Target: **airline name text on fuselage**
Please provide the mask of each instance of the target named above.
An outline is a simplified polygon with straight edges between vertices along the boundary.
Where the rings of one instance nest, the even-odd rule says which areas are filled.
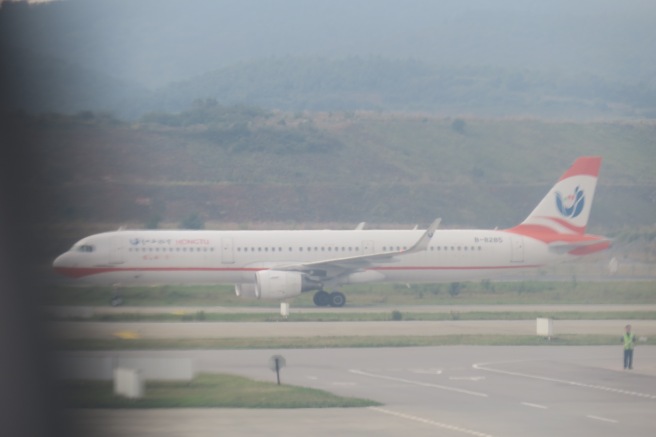
[[[189,239],[150,239],[134,238],[129,240],[132,246],[200,246],[207,246],[211,245],[211,240],[203,238]]]

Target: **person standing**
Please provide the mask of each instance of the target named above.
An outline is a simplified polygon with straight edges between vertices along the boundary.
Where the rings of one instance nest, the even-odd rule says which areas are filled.
[[[634,335],[631,331],[631,325],[627,324],[625,328],[625,333],[623,337],[624,351],[624,369],[632,370],[633,359],[634,341]]]

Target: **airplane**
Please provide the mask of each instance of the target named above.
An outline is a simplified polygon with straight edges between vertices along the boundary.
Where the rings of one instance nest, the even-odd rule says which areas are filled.
[[[438,230],[440,219],[435,220],[426,230],[368,230],[362,222],[354,230],[262,230],[258,231],[178,230],[121,230],[93,235],[78,241],[72,248],[55,259],[53,266],[56,273],[90,283],[117,286],[167,284],[234,284],[236,296],[283,301],[314,290],[314,303],[318,306],[342,307],[347,298],[340,290],[344,285],[377,282],[414,283],[431,283],[493,278],[576,258],[608,249],[611,243],[607,237],[585,234],[602,159],[596,155],[577,159],[523,222],[511,228],[502,230]],[[121,305],[122,297],[116,293],[111,305]]]

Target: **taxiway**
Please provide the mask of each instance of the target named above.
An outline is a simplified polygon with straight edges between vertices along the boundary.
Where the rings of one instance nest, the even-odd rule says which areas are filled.
[[[636,370],[621,370],[621,345],[592,347],[487,347],[465,346],[410,348],[342,349],[110,352],[115,355],[143,354],[159,357],[192,357],[198,372],[221,372],[238,374],[256,379],[273,381],[275,377],[266,364],[272,354],[282,354],[288,362],[281,375],[282,383],[319,388],[341,395],[372,399],[385,404],[380,407],[345,409],[247,410],[215,409],[165,410],[127,410],[71,411],[70,415],[81,428],[102,437],[125,435],[212,436],[219,434],[241,436],[284,435],[289,437],[351,435],[474,436],[521,437],[528,436],[653,436],[656,432],[653,412],[656,405],[656,347],[646,346],[636,349]],[[103,354],[103,352],[76,352],[75,354]]]

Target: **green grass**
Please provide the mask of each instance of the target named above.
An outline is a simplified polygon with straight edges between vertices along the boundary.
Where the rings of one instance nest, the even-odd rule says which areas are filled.
[[[449,294],[450,284],[425,284],[408,287],[391,284],[372,284],[344,287],[347,298],[347,305],[364,307],[398,305],[471,305],[524,304],[529,305],[552,304],[637,304],[656,302],[656,283],[652,281],[638,282],[578,282],[574,279],[567,282],[526,281],[510,282],[465,282],[457,295]],[[278,307],[278,302],[243,299],[236,297],[232,287],[224,286],[163,286],[159,287],[127,287],[123,292],[127,306],[238,306]],[[65,305],[108,306],[113,292],[111,287],[54,287],[42,294],[42,302],[47,305]],[[293,307],[314,307],[312,300],[313,293],[305,293],[292,301]]]
[[[656,311],[602,311],[598,312],[564,311],[557,312],[541,311],[508,311],[498,312],[488,311],[415,312],[385,311],[380,312],[344,313],[335,312],[325,313],[292,313],[287,319],[276,313],[229,313],[207,312],[202,311],[182,313],[119,313],[95,314],[87,318],[68,316],[59,317],[55,315],[47,316],[53,320],[118,322],[134,322],[138,321],[157,322],[264,322],[360,322],[403,320],[410,321],[482,320],[533,320],[537,318],[550,318],[556,320],[656,320]]]
[[[281,373],[282,384],[255,381],[239,376],[216,374],[199,374],[190,382],[168,382],[148,381],[145,385],[145,396],[139,400],[113,395],[113,382],[81,381],[64,381],[62,388],[65,392],[68,407],[77,408],[340,408],[373,406],[381,404],[370,400],[341,397],[316,389],[284,385],[284,372]]]
[[[182,339],[93,339],[57,340],[54,345],[59,350],[187,350],[206,349],[210,350],[225,349],[268,349],[335,348],[398,347],[464,345],[497,346],[546,345],[618,345],[618,335],[560,335],[549,340],[532,335],[446,335],[444,336],[397,336],[345,337],[324,337],[302,338],[296,337],[244,338]],[[656,345],[656,338],[649,338],[643,344]]]

